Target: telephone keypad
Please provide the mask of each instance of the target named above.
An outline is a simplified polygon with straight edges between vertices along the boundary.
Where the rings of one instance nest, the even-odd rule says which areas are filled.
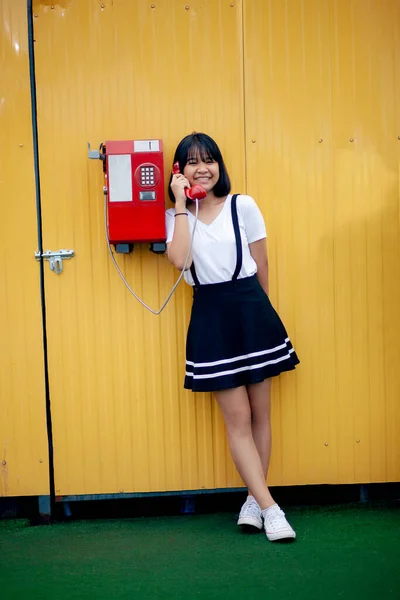
[[[155,176],[154,167],[149,166],[145,166],[140,168],[140,172],[141,184],[143,186],[154,186],[155,184]]]

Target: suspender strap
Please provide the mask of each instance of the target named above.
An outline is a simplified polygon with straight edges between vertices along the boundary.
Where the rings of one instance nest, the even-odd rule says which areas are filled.
[[[243,256],[242,251],[242,244],[239,226],[238,220],[237,205],[237,198],[239,194],[235,194],[232,198],[231,203],[231,207],[232,219],[234,230],[236,242],[237,258],[236,267],[231,281],[236,281],[241,270],[242,266],[242,260]]]
[[[197,276],[194,264],[194,262],[192,262],[190,269],[191,274],[195,285],[195,287],[200,287],[200,283]]]
[[[237,257],[236,267],[231,281],[236,281],[241,270],[242,266],[242,244],[238,220],[237,205],[237,198],[239,194],[232,195],[231,204],[231,209],[232,219],[236,243]],[[191,274],[196,288],[201,286],[195,270],[194,262],[193,261],[190,270]]]

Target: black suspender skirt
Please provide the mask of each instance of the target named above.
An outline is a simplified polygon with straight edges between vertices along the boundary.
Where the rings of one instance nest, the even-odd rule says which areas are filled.
[[[193,391],[217,391],[260,382],[265,379],[293,369],[299,362],[282,322],[255,276],[238,279],[242,264],[242,247],[237,214],[237,194],[231,200],[232,222],[236,240],[237,258],[236,268],[230,281],[220,283],[203,285],[199,281],[193,263],[191,267],[191,273],[195,283],[193,304],[186,345],[186,371],[184,387]]]

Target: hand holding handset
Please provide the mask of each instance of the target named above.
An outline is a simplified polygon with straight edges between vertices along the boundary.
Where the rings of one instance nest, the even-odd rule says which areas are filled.
[[[199,184],[195,184],[192,188],[185,188],[184,191],[186,197],[191,200],[203,200],[207,195],[205,188]],[[173,166],[172,173],[176,175],[180,173],[179,164],[178,162],[175,162]]]

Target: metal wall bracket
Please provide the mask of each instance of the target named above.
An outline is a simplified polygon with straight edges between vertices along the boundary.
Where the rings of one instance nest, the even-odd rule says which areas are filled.
[[[100,159],[101,153],[100,155],[100,150],[91,150],[91,147],[89,141],[88,143],[88,158],[91,159]]]
[[[35,259],[39,261],[40,259],[48,260],[50,265],[50,269],[57,274],[61,274],[63,267],[63,260],[68,260],[74,257],[75,255],[74,251],[69,249],[61,249],[57,251],[46,251],[42,253],[38,252],[39,251],[35,252]]]

